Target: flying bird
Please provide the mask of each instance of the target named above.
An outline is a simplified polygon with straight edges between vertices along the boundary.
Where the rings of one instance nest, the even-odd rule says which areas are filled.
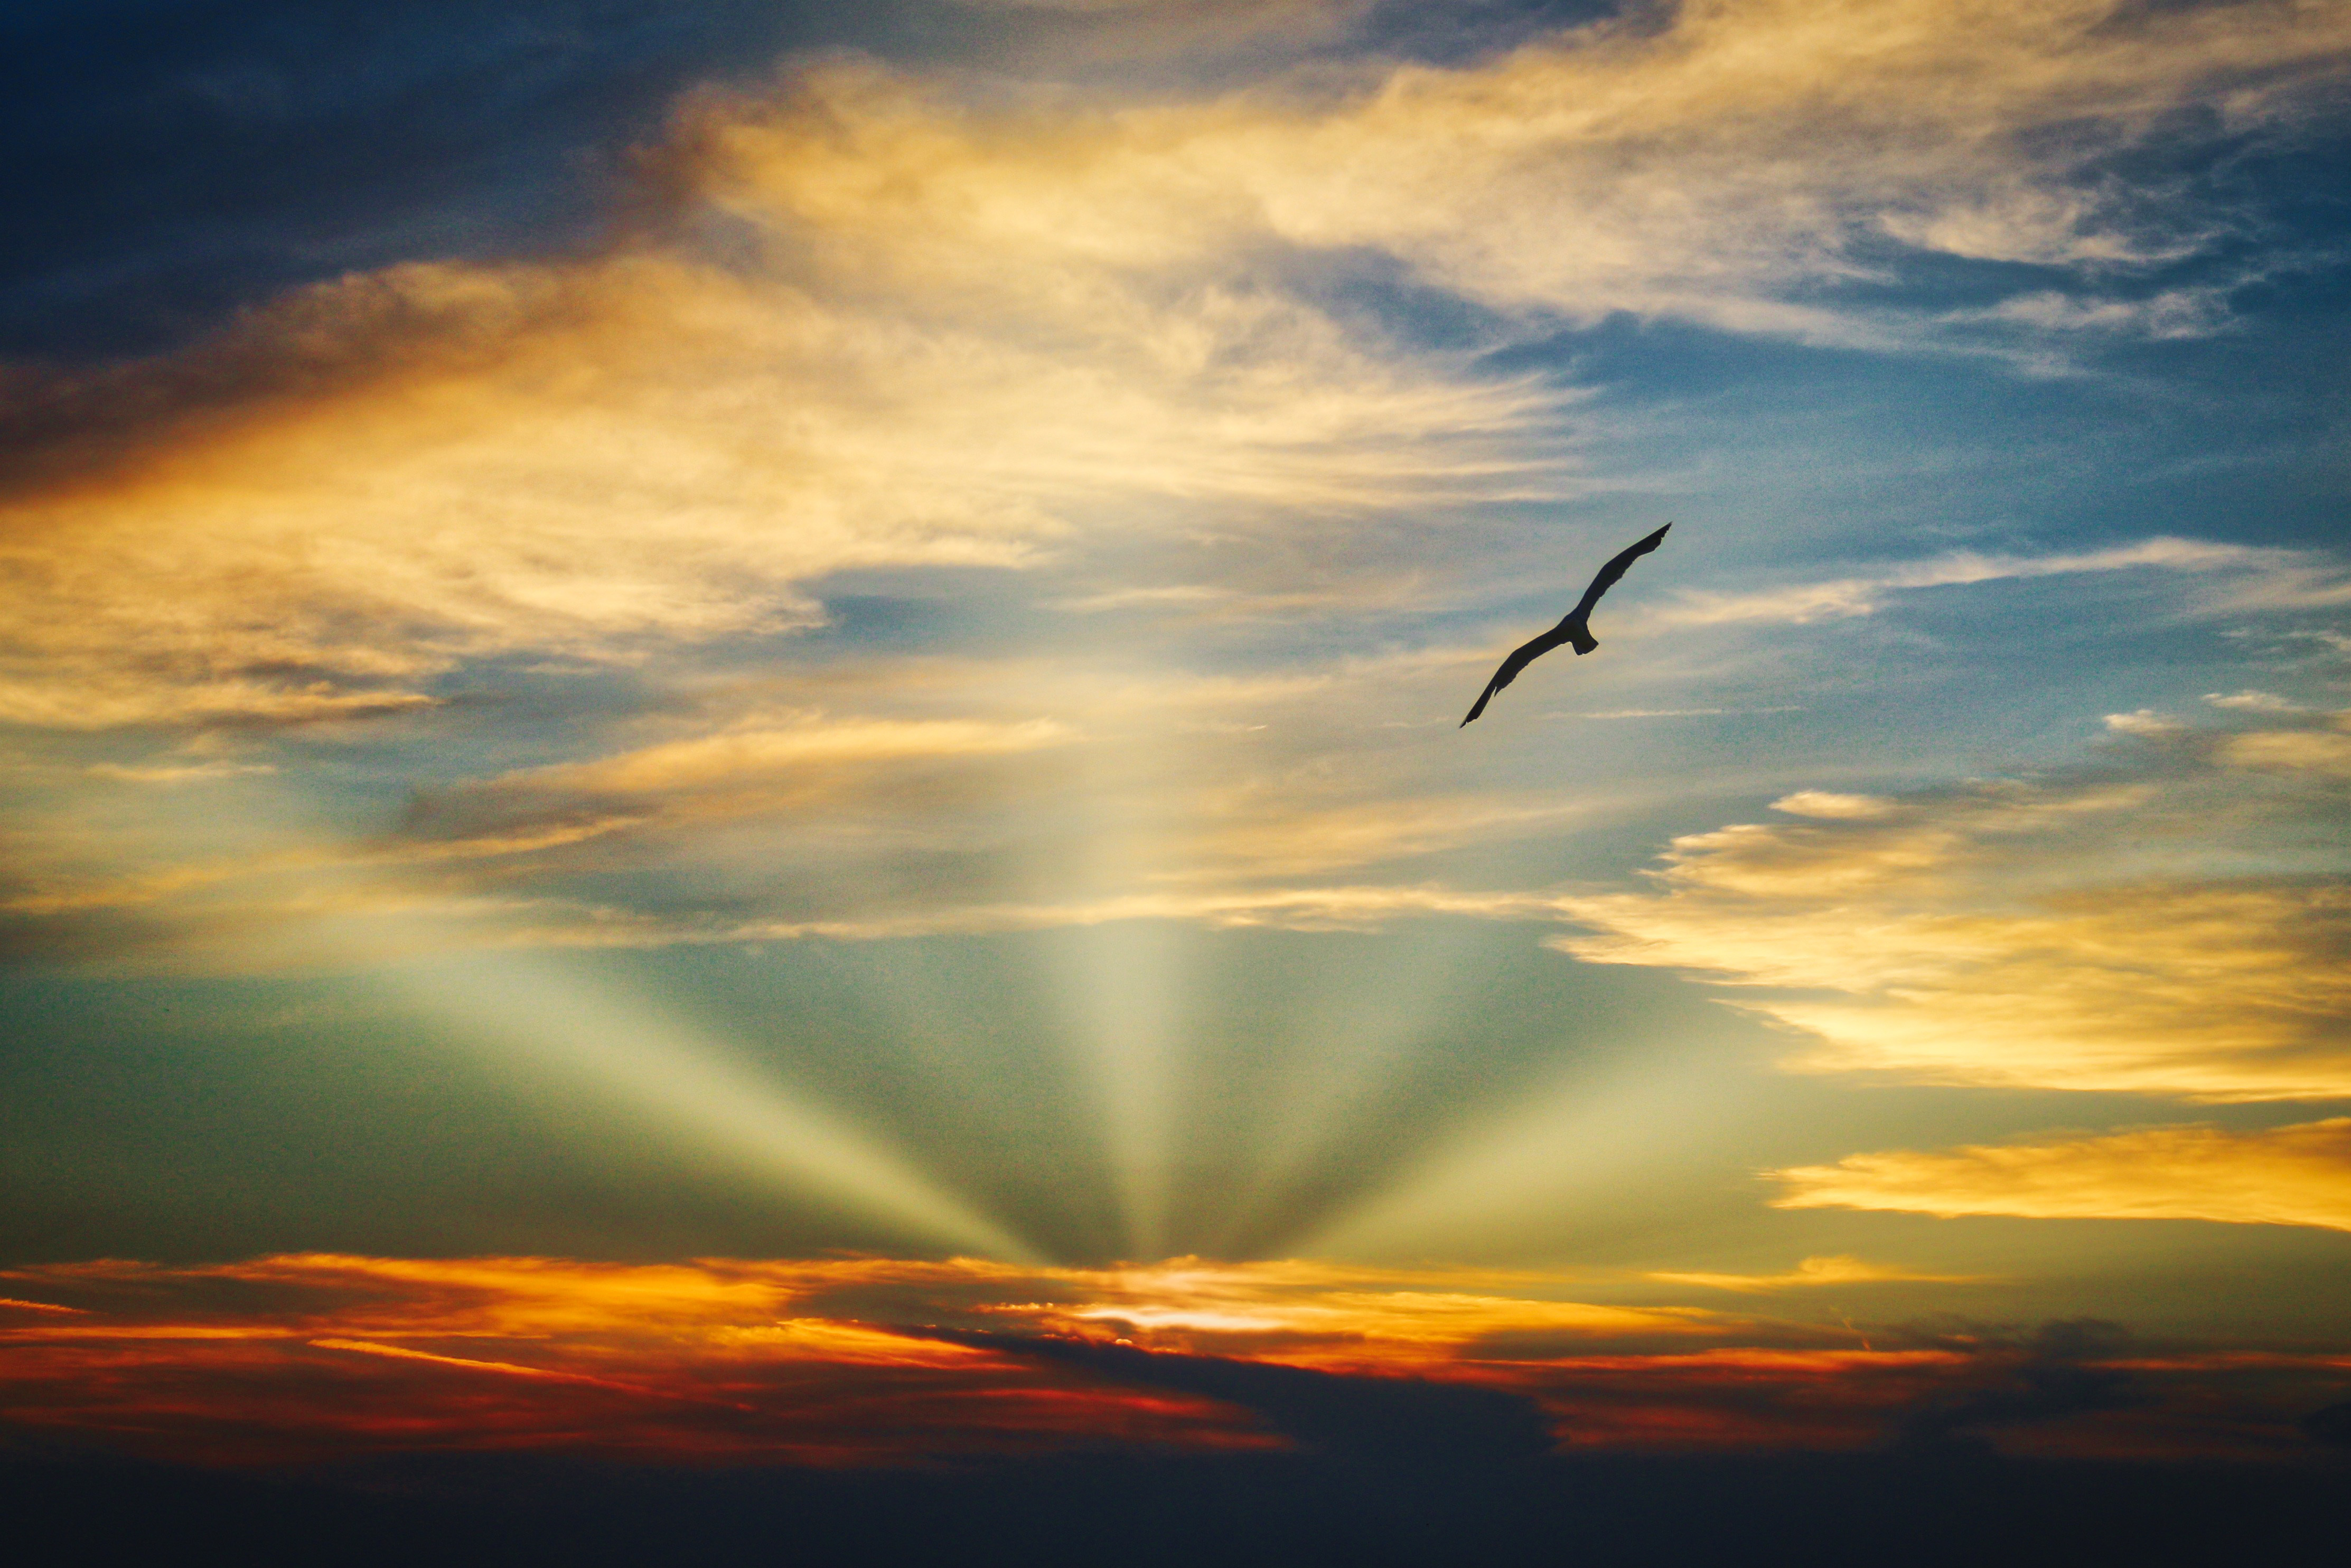
[[[1656,549],[1671,527],[1670,522],[1611,559],[1598,572],[1575,607],[1554,627],[1513,651],[1502,663],[1462,722],[1461,727],[1478,718],[1496,694],[1510,685],[1529,663],[1562,643],[1572,643],[1578,656],[1589,653],[1599,645],[1589,631],[1588,617],[1604,593],[1623,577],[1635,559]]]

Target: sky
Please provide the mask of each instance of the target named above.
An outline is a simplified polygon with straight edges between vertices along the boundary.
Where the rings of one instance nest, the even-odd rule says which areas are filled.
[[[1344,1453],[1443,1434],[1465,1454],[1984,1452],[2319,1465],[2351,1438],[2351,6],[2335,0],[895,0],[875,5],[440,0],[404,5],[109,2],[13,7],[0,61],[0,1418],[21,1433],[174,1463],[517,1450],[856,1468],[955,1455]],[[1594,614],[1595,653],[1551,654],[1461,727],[1495,662],[1562,613],[1608,555],[1672,523]]]

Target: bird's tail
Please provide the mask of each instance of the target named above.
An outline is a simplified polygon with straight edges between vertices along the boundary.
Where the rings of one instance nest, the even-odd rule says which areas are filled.
[[[1569,638],[1575,653],[1579,656],[1593,651],[1599,644],[1597,640],[1591,635],[1587,626],[1580,623],[1568,628]]]

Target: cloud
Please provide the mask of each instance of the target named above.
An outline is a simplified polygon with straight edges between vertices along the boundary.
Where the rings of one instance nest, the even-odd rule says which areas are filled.
[[[2203,337],[2223,329],[2230,316],[2225,291],[2215,288],[2170,289],[2142,299],[2076,298],[2052,291],[2014,297],[1988,310],[1955,314],[1950,319],[2022,324],[2049,331],[2100,332],[2162,340]]]
[[[2325,868],[2300,874],[2246,873],[2241,844],[2260,843],[2267,824],[2310,824],[2338,812],[2332,728],[2218,733],[2140,724],[2124,727],[2157,746],[2137,767],[2036,783],[1991,782],[1876,803],[1856,815],[1823,814],[1815,800],[1791,796],[1802,822],[1739,824],[1677,839],[1646,892],[1562,898],[1562,912],[1593,933],[1552,943],[1586,961],[1676,967],[1744,990],[1735,1003],[1805,1039],[1784,1064],[1803,1071],[1880,1071],[1915,1082],[2134,1092],[2210,1101],[2329,1098],[2351,1092],[2343,1021],[2351,1015],[2351,888]],[[2252,768],[2285,774],[2284,789],[2249,789]]]
[[[583,762],[555,765],[499,779],[496,784],[607,794],[658,794],[705,789],[797,769],[833,770],[861,763],[925,758],[1002,755],[1064,743],[1072,737],[1068,727],[1048,718],[1002,725],[973,720],[825,719],[814,716],[785,727],[747,726]]]
[[[1531,1458],[1552,1450],[1554,1438],[1540,1407],[1531,1399],[1499,1389],[1386,1377],[1357,1376],[1233,1359],[1144,1351],[1123,1344],[938,1331],[962,1343],[1076,1366],[1110,1379],[1219,1399],[1259,1412],[1276,1427],[1318,1452],[1457,1465],[1487,1465]]]
[[[2178,720],[2151,709],[2141,709],[2128,713],[2110,714],[2104,716],[2105,727],[2114,733],[2147,737],[2163,737],[2182,734],[2187,727]]]
[[[1933,1398],[1902,1421],[1901,1442],[1906,1446],[1938,1448],[1979,1432],[2129,1408],[2152,1397],[2127,1368],[2112,1364],[2127,1347],[2128,1334],[2116,1324],[2093,1318],[2045,1323],[2032,1337],[2024,1354],[1995,1365],[1991,1385]]]
[[[664,1397],[663,1392],[611,1380],[511,1363],[444,1355],[402,1346],[381,1344],[367,1341],[329,1337],[307,1341],[310,1347],[424,1363],[477,1372],[575,1384],[634,1395]]]
[[[1107,1270],[872,1257],[622,1265],[543,1258],[416,1260],[308,1253],[181,1268],[114,1260],[0,1270],[0,1278],[64,1300],[0,1331],[10,1350],[0,1385],[48,1432],[124,1434],[143,1452],[233,1461],[423,1448],[583,1450],[641,1459],[888,1463],[956,1452],[1013,1455],[1113,1442],[1210,1451],[1278,1442],[1238,1402],[1319,1445],[1391,1448],[1436,1420],[1532,1450],[1549,1445],[1547,1423],[1517,1394],[1419,1380],[1481,1336],[1517,1323],[1572,1332],[1588,1343],[1708,1330],[1706,1313],[1583,1306],[1550,1299],[1555,1280],[1498,1270],[1373,1269],[1301,1260],[1224,1264],[1189,1258]],[[1142,1364],[1107,1344],[1115,1331],[1156,1348]],[[1155,1310],[1179,1321],[1165,1327],[1124,1322]],[[1135,1400],[1119,1384],[1184,1395]],[[1219,1306],[1247,1321],[1214,1322]]]
[[[1791,793],[1770,803],[1772,810],[1806,818],[1834,820],[1865,820],[1886,816],[1897,809],[1896,802],[1883,798],[1807,789]]]
[[[247,952],[264,968],[270,925],[395,913],[401,953],[442,944],[612,946],[1016,929],[1137,917],[1356,930],[1419,913],[1549,919],[1550,894],[1447,884],[1429,857],[1543,835],[1606,809],[1589,796],[1474,790],[1419,754],[1367,744],[1366,702],[1472,657],[1445,647],[1173,681],[1134,673],[1184,655],[1167,627],[1068,618],[1048,634],[1115,642],[1118,667],[1088,670],[1061,644],[1028,660],[881,658],[821,601],[850,572],[1027,574],[1047,605],[1273,621],[1426,605],[1447,535],[1477,504],[1580,495],[1613,413],[1552,376],[1497,371],[1488,350],[1622,310],[1827,340],[1918,344],[1943,329],[1838,304],[1833,284],[1884,273],[1888,239],[2102,272],[2199,243],[2200,217],[2164,226],[2096,164],[2218,103],[2239,132],[2284,134],[2342,47],[2334,14],[2252,5],[2190,16],[1993,4],[1966,30],[1917,0],[1855,0],[1834,8],[1706,5],[1557,30],[1519,50],[1446,68],[1357,59],[1233,91],[1171,89],[1144,104],[831,57],[759,87],[695,95],[642,167],[660,210],[602,252],[553,262],[403,265],[298,292],[174,354],[93,371],[13,374],[2,398],[19,461],[0,490],[0,559],[13,602],[0,643],[0,716],[35,727],[315,727],[340,742],[385,718],[376,782],[412,805],[378,813],[324,784],[281,799],[342,817],[357,844],[209,842],[193,812],[99,831],[77,801],[39,823],[5,902],[29,951]],[[1753,624],[1868,614],[1912,590],[2074,573],[2161,572],[2220,603],[2317,603],[2341,585],[2319,556],[2162,538],[2048,555],[1961,554],[1650,606],[1642,624]],[[1453,290],[1479,305],[1447,347],[1349,295],[1362,281]],[[2317,734],[2245,743],[2246,770],[2313,776],[2336,765]],[[193,785],[220,764],[132,764],[104,759],[83,778]],[[569,722],[500,727],[481,716],[499,700],[542,702]],[[303,787],[329,777],[290,742],[266,762]],[[778,661],[774,638],[836,633]],[[1604,715],[1712,712],[1633,701]]]
[[[2227,744],[2226,754],[2231,762],[2250,768],[2290,775],[2300,774],[2327,779],[2351,779],[2351,712],[2329,715],[2330,728],[2305,728],[2257,731],[2234,736]]]
[[[2033,1218],[2175,1218],[2351,1229],[2351,1119],[2334,1119],[2252,1132],[2233,1132],[2208,1125],[2170,1126],[2073,1138],[1970,1146],[1936,1153],[1896,1151],[1851,1155],[1831,1166],[1792,1167],[1771,1173],[1785,1188],[1772,1202],[1779,1207],[1845,1207],[1959,1215],[2003,1215]]]
[[[572,1454],[639,1463],[880,1466],[1123,1448],[1163,1454],[1264,1451],[1293,1440],[1334,1455],[1496,1459],[1541,1453],[1562,1432],[1582,1450],[1763,1452],[1864,1448],[1894,1435],[1986,1431],[2000,1444],[2062,1455],[2265,1456],[2340,1369],[2338,1351],[2137,1350],[2107,1325],[2053,1324],[2028,1336],[1986,1327],[1831,1327],[1643,1308],[1561,1329],[1561,1278],[1457,1268],[1379,1269],[1301,1260],[1222,1263],[1191,1258],[1100,1270],[872,1256],[618,1264],[545,1258],[403,1259],[312,1254],[185,1267],[112,1260],[15,1268],[0,1278],[70,1304],[1,1326],[0,1389],[20,1430],[166,1459],[235,1466],[422,1452]],[[1384,1333],[1432,1301],[1481,1301],[1478,1322],[1425,1314],[1426,1333]],[[1153,1309],[1190,1322],[1151,1327]]]
[[[1914,1272],[1898,1266],[1873,1264],[1850,1256],[1818,1256],[1802,1259],[1793,1270],[1779,1274],[1761,1275],[1702,1272],[1651,1272],[1644,1277],[1666,1283],[1687,1284],[1743,1293],[1773,1293],[1791,1289],[1827,1285],[1905,1281],[1947,1283],[1978,1282],[1971,1277]]]
[[[115,450],[32,477],[0,503],[0,552],[19,600],[0,657],[0,718],[68,728],[165,723],[305,724],[429,706],[433,683],[473,660],[523,650],[625,665],[663,646],[809,627],[822,616],[802,585],[844,570],[889,566],[1018,567],[1039,559],[1117,499],[1155,495],[1264,507],[1387,507],[1544,465],[1498,445],[1559,401],[1533,385],[1465,382],[1440,363],[1366,353],[1304,304],[1221,292],[1157,305],[1073,298],[1058,324],[924,321],[921,299],[821,301],[790,282],[672,252],[643,251],[594,264],[490,268],[418,265],[312,290],[191,353],[235,359],[260,386],[211,418],[151,418]],[[34,389],[50,402],[139,401],[136,383],[120,392]],[[62,413],[68,447],[92,415]]]
[[[1981,5],[1957,26],[1941,0],[1852,0],[1834,5],[1701,4],[1572,29],[1471,68],[1395,68],[1349,94],[1277,93],[1096,116],[1072,136],[1050,113],[963,116],[874,78],[838,73],[818,85],[825,119],[721,130],[716,139],[739,172],[743,209],[783,214],[852,254],[898,267],[967,277],[991,251],[1156,265],[1268,235],[1305,248],[1375,247],[1404,258],[1427,280],[1506,309],[1539,308],[1588,321],[1613,311],[1682,316],[1730,329],[1848,341],[1884,338],[1885,327],[1795,299],[1799,281],[1866,275],[1859,242],[1886,239],[1967,257],[2062,266],[2154,260],[2201,243],[2096,177],[2099,161],[2147,139],[2169,109],[2225,100],[2231,121],[2249,131],[2294,119],[2340,65],[2351,31],[2334,10],[2262,5],[2151,16],[2100,0],[2064,5]],[[2037,329],[2072,323],[2045,307],[2023,307]],[[961,232],[923,232],[943,206]]]
[[[1248,1352],[1311,1365],[1402,1364],[1416,1357],[1435,1357],[1496,1335],[1543,1333],[1587,1339],[1707,1334],[1721,1328],[1708,1314],[1688,1309],[1615,1306],[1552,1299],[1550,1292],[1568,1281],[1542,1273],[1429,1266],[1397,1270],[1303,1260],[1224,1263],[1186,1256],[1145,1266],[1057,1270],[1052,1277],[1070,1299],[1018,1309],[1042,1325],[1070,1333],[1099,1334],[1107,1329],[1173,1348]]]
[[[128,783],[167,786],[214,781],[229,778],[271,774],[277,769],[271,764],[241,764],[219,758],[208,761],[180,764],[122,765],[107,763],[91,764],[84,771],[90,776]]]
[[[1029,931],[1145,920],[1187,920],[1219,928],[1261,927],[1300,931],[1373,931],[1395,919],[1437,915],[1495,920],[1529,920],[1558,916],[1563,900],[1546,894],[1454,889],[1437,885],[1342,884],[1302,887],[1247,887],[1205,891],[1143,891],[1089,901],[957,905],[927,904],[903,914],[838,919],[770,920],[726,925],[667,923],[654,918],[566,921],[559,913],[510,934],[516,941],[557,946],[620,946],[797,940],[810,937],[858,940],[937,935]]]
[[[1878,613],[1892,594],[1925,589],[2147,568],[2184,572],[2273,576],[2312,570],[2304,559],[2288,552],[2173,538],[2158,538],[2099,550],[2027,557],[1958,553],[1930,560],[1890,567],[1876,573],[1739,593],[1681,591],[1673,602],[1639,612],[1640,624],[1672,627],[1768,622],[1803,624]]]
[[[1503,316],[1500,337],[1625,311],[1810,340],[1895,345],[1937,329],[1824,299],[1822,285],[1877,276],[1886,239],[1951,255],[2095,270],[2180,256],[2227,225],[2104,177],[2103,165],[2204,107],[2232,137],[2289,131],[2342,68],[2351,34],[2339,7],[2261,4],[2148,12],[2111,0],[1980,5],[1957,26],[1939,0],[1774,1],[1600,21],[1459,68],[1369,62],[1218,96],[1123,108],[831,61],[764,90],[698,94],[643,166],[667,215],[603,255],[552,264],[412,263],[300,290],[174,355],[95,372],[15,377],[3,411],[24,461],[0,514],[0,559],[18,601],[0,657],[0,718],[61,728],[233,723],[304,725],[426,706],[467,662],[522,650],[624,664],[662,647],[816,624],[812,583],[860,567],[1029,567],[1155,507],[1282,517],[1384,514],[1445,498],[1558,497],[1575,484],[1558,387],[1479,373],[1471,350],[1428,351],[1327,308],[1297,277],[1372,252]],[[1685,603],[1685,620],[1855,614],[1886,588],[2092,565],[2002,568]],[[2105,327],[2114,308],[2043,292],[2003,307],[2023,332]],[[1216,26],[1321,8],[1177,6]]]
[[[2292,713],[2304,711],[2300,706],[2279,695],[2255,690],[2247,690],[2232,694],[2207,693],[2203,699],[2208,705],[2225,709],[2273,713]]]
[[[1267,1444],[1253,1422],[1196,1399],[1142,1398],[965,1348],[846,1319],[786,1313],[786,1304],[841,1288],[986,1287],[1005,1276],[996,1266],[867,1259],[627,1266],[543,1259],[406,1260],[309,1255],[180,1269],[114,1261],[15,1271],[87,1304],[82,1317],[43,1323],[46,1333],[10,1332],[5,1383],[13,1404],[47,1434],[96,1436],[153,1457],[223,1462],[315,1462],[321,1457],[423,1451],[577,1452],[655,1462],[889,1463],[952,1453],[1026,1454],[1110,1441],[1212,1450]]]

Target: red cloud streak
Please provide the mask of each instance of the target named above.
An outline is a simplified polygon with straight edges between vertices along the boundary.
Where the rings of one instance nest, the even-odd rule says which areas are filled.
[[[2132,1347],[2114,1336],[1874,1338],[1871,1348],[1817,1331],[1690,1311],[1581,1306],[1539,1276],[1364,1270],[1307,1262],[1168,1264],[1089,1271],[868,1258],[621,1266],[541,1259],[402,1260],[305,1255],[183,1269],[112,1261],[10,1270],[0,1307],[0,1410],[16,1428],[165,1459],[277,1465],[413,1451],[543,1451],[659,1462],[768,1462],[840,1467],[1123,1446],[1191,1451],[1285,1448],[1293,1441],[1260,1412],[1186,1393],[1113,1382],[1101,1364],[1023,1352],[1039,1336],[1128,1342],[1148,1351],[1286,1364],[1336,1376],[1474,1384],[1531,1400],[1570,1448],[1687,1451],[1848,1450],[1960,1433],[2021,1454],[2293,1458],[2308,1451],[2294,1416],[2351,1395],[2351,1348],[2287,1354]],[[929,1325],[989,1331],[956,1343],[929,1335]]]

